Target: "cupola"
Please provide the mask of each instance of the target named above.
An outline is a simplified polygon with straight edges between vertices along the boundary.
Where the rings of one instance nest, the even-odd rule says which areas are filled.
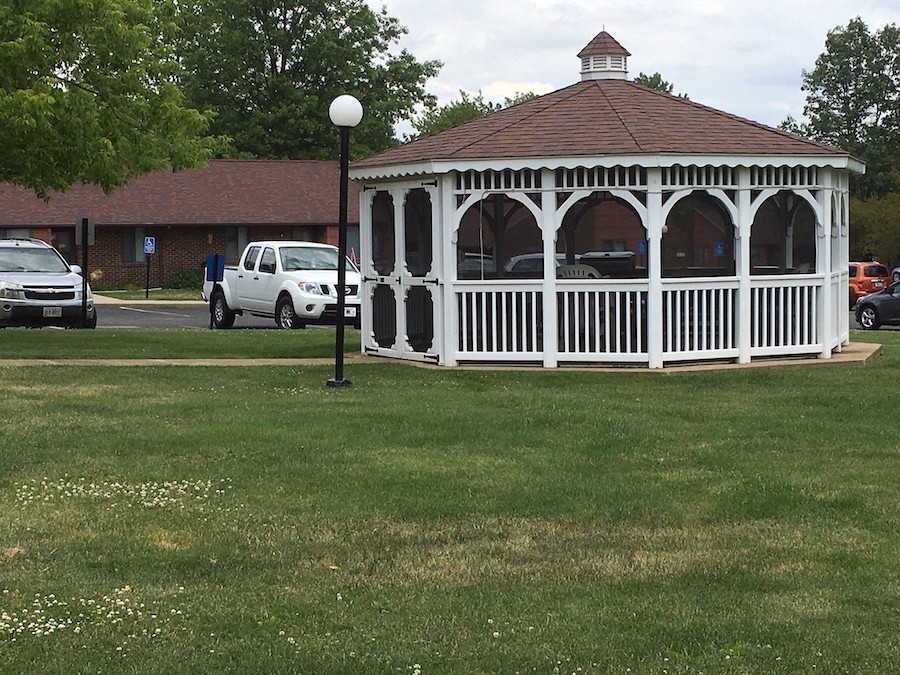
[[[627,59],[630,53],[623,47],[609,34],[604,30],[595,37],[578,55],[581,61],[581,81],[601,79],[627,79]]]

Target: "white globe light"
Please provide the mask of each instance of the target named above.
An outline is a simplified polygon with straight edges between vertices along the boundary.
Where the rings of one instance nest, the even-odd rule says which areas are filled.
[[[339,127],[356,127],[360,122],[363,116],[363,109],[361,104],[356,98],[351,95],[343,94],[334,99],[329,108],[329,115],[332,122]]]

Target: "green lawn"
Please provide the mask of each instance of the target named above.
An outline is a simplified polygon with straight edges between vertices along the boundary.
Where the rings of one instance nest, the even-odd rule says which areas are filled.
[[[7,329],[0,331],[0,359],[59,358],[111,359],[156,358],[314,358],[333,357],[335,352],[335,334],[333,330],[310,329],[293,331],[265,330],[197,330],[163,329],[38,330]],[[345,335],[345,351],[358,353],[360,349],[360,332],[348,328]]]
[[[895,672],[900,661],[899,436],[897,421],[900,331],[854,335],[885,343],[884,356],[868,366],[807,367],[671,374],[421,369],[405,364],[355,364],[346,371],[353,388],[326,389],[329,367],[0,367],[4,384],[0,398],[0,672],[21,673],[772,673]],[[59,335],[108,334],[114,331],[59,331]],[[292,337],[303,332],[247,331]],[[239,340],[238,331],[212,333]]]
[[[95,291],[95,294],[128,301],[139,300],[147,300],[151,302],[183,301],[185,300],[200,301],[202,300],[199,288],[193,289],[165,289],[155,288],[148,291],[146,289],[128,290],[107,290]]]

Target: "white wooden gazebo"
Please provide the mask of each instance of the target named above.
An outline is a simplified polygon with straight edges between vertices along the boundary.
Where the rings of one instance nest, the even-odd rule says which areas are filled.
[[[850,172],[862,172],[865,166],[843,151],[642,86],[627,80],[627,51],[603,31],[581,53],[580,83],[352,163],[350,176],[360,184],[361,262],[365,289],[362,312],[363,349],[367,354],[453,365],[465,363],[530,363],[552,368],[565,365],[610,364],[660,368],[677,362],[728,361],[746,363],[759,358],[804,355],[828,358],[848,342],[848,192]]]

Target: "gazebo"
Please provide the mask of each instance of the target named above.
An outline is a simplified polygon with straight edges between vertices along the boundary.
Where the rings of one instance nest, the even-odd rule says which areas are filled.
[[[755,359],[804,355],[828,358],[848,342],[848,192],[850,172],[864,172],[864,164],[840,150],[628,81],[627,51],[604,31],[580,52],[581,82],[352,163],[350,175],[360,186],[361,268],[366,283],[362,311],[363,351],[372,355],[453,365],[471,363],[529,363],[546,367],[597,364],[659,368],[679,362],[729,361],[747,363]]]

